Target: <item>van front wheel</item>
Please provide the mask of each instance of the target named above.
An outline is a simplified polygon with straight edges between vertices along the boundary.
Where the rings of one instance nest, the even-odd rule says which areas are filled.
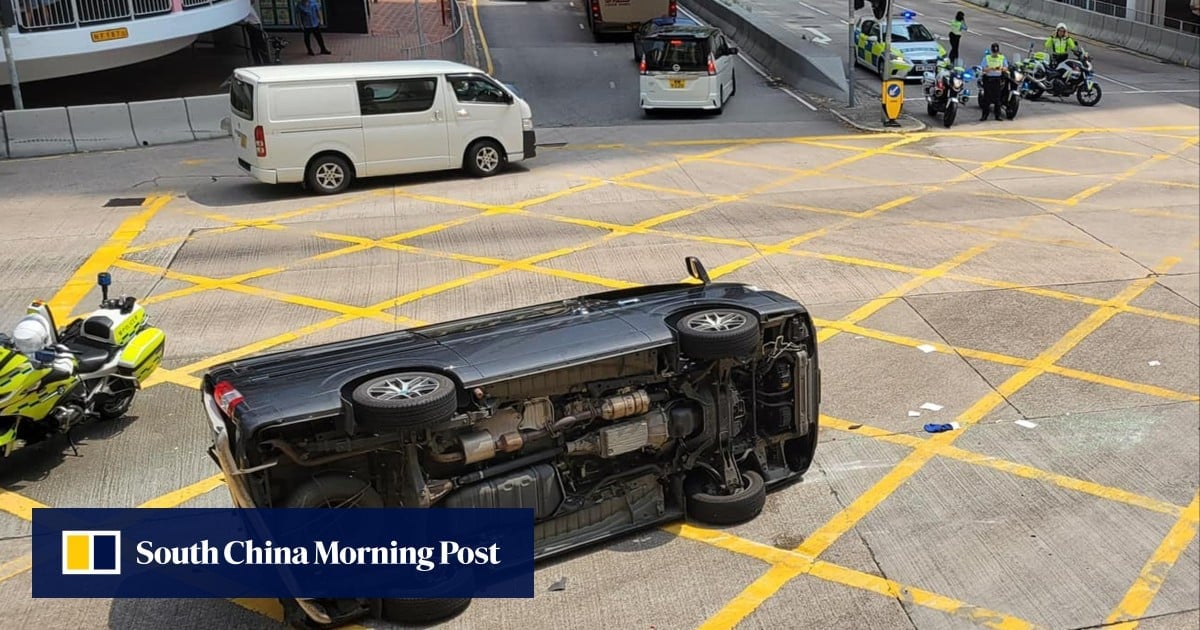
[[[507,161],[503,148],[493,140],[478,140],[467,149],[464,161],[464,167],[472,175],[478,177],[486,177],[496,174]]]
[[[336,155],[322,155],[311,160],[307,169],[305,181],[309,189],[321,194],[333,194],[340,193],[348,187],[353,178],[350,166],[346,160]]]

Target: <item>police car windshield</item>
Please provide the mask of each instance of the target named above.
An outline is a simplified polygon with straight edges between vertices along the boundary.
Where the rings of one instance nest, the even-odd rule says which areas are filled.
[[[706,71],[708,58],[707,39],[699,39],[684,37],[660,37],[647,39],[643,47],[648,71]]]
[[[919,42],[936,41],[931,32],[922,24],[893,24],[892,29],[892,42]]]

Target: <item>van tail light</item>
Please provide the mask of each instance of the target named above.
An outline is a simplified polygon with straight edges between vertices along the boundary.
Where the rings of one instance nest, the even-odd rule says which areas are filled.
[[[264,131],[263,127],[260,125],[255,127],[254,132],[256,151],[258,157],[267,157],[267,150]]]
[[[242,404],[245,400],[241,393],[237,390],[227,381],[221,381],[214,386],[213,395],[219,408],[228,418],[232,419],[234,411],[238,405]]]
[[[591,9],[592,15],[595,21],[599,20],[601,16],[599,0],[591,0]]]
[[[716,75],[717,71],[714,58],[711,55],[708,60],[707,73],[711,76]]]
[[[644,55],[639,64],[639,72],[643,75],[647,74],[647,66],[646,61]]]
[[[671,17],[677,17],[677,4],[676,0],[670,0],[669,4],[668,15]]]

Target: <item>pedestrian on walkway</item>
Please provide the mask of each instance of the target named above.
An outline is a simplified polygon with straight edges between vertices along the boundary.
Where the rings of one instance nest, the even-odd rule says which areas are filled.
[[[950,23],[949,37],[951,45],[949,56],[951,63],[956,67],[960,65],[959,48],[962,33],[968,30],[966,25],[964,12],[958,11],[955,16],[954,21]]]
[[[241,22],[247,38],[252,58],[255,65],[266,65],[270,63],[266,35],[262,27],[262,22],[257,10],[257,0],[252,0],[248,15]]]
[[[314,55],[310,39],[315,37],[321,54],[326,55],[332,54],[326,47],[321,31],[319,7],[317,0],[298,0],[295,6],[296,13],[303,32],[303,36],[308,55]]]

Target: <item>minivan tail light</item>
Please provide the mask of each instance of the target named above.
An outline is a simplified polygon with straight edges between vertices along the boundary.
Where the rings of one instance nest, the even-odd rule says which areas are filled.
[[[241,393],[236,389],[227,381],[221,381],[214,386],[213,395],[218,407],[228,418],[232,419],[234,411],[238,405],[242,404],[245,400]]]
[[[258,157],[267,157],[267,150],[264,131],[263,127],[260,125],[255,127],[254,132],[256,151]]]
[[[643,75],[647,74],[647,66],[646,61],[644,55],[639,63],[639,72]]]
[[[716,75],[717,71],[715,64],[715,61],[711,55],[708,60],[707,72],[709,76]]]

